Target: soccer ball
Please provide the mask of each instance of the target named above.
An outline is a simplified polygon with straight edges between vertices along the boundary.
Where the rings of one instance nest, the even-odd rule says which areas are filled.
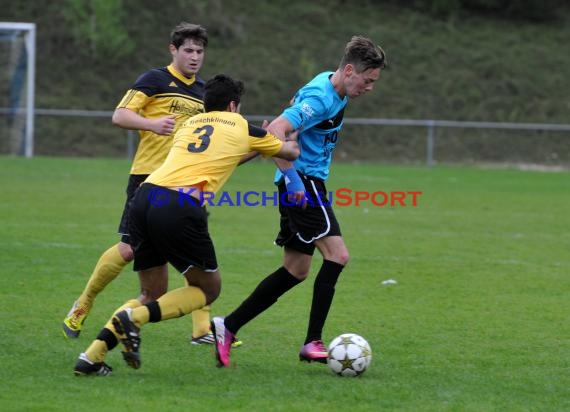
[[[362,336],[352,333],[345,333],[333,339],[328,348],[328,356],[327,363],[330,369],[336,374],[342,376],[349,376],[353,377],[361,375],[370,365],[372,358],[372,352],[369,344]]]

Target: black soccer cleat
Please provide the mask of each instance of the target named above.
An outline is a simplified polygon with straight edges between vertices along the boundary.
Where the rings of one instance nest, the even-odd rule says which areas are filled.
[[[140,334],[140,328],[137,327],[131,318],[132,308],[128,308],[118,313],[113,317],[112,322],[114,328],[118,335],[121,335],[120,340],[124,347],[124,352],[122,350],[123,358],[129,367],[136,369],[140,368],[141,362],[139,349],[141,341]]]
[[[103,362],[94,362],[90,361],[85,353],[81,353],[79,357],[75,366],[74,371],[75,376],[88,376],[92,375],[97,376],[108,376],[112,374],[112,367]]]

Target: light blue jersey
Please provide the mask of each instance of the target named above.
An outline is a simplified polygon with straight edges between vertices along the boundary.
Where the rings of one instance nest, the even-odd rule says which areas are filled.
[[[330,80],[333,72],[329,71],[319,74],[297,92],[294,97],[292,105],[284,110],[282,114],[293,126],[297,130],[299,130],[298,141],[301,153],[298,159],[294,161],[295,168],[302,174],[324,180],[328,178],[332,155],[337,143],[339,133],[343,125],[343,119],[344,109],[348,102],[348,97],[341,98],[334,88]],[[275,175],[275,183],[279,183],[284,176],[278,169]]]

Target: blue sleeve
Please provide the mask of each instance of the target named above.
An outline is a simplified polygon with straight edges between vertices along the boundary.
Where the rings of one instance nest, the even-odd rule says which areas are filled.
[[[314,96],[309,96],[295,101],[293,105],[287,108],[283,112],[283,116],[292,124],[295,129],[299,130],[308,129],[326,119],[327,106],[320,97]]]

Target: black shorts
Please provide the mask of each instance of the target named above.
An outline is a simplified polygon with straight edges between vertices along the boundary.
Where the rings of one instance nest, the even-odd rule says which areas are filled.
[[[332,208],[324,182],[319,179],[299,174],[305,186],[306,194],[309,202],[304,210],[299,206],[291,205],[287,200],[285,183],[278,185],[279,193],[280,230],[274,243],[280,246],[284,246],[312,256],[315,248],[314,241],[327,236],[341,236],[341,230]]]
[[[207,214],[205,209],[200,205],[199,201],[185,194],[148,183],[143,183],[136,192],[130,206],[129,225],[129,231],[134,252],[134,263],[133,270],[138,271],[148,269],[170,263],[182,274],[192,267],[198,267],[206,271],[215,271],[218,267],[214,246],[208,231]]]
[[[136,190],[149,175],[148,174],[142,175],[134,175],[130,174],[129,177],[128,183],[126,191],[126,195],[127,195],[123,211],[118,230],[119,235],[121,235],[121,241],[125,243],[130,244],[128,229],[129,205],[134,196]]]

